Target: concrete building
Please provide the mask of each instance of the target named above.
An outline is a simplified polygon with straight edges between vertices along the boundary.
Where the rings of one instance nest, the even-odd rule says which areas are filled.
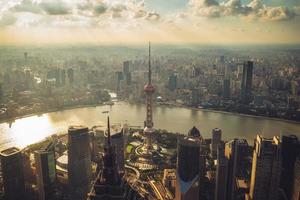
[[[223,82],[223,98],[225,99],[229,99],[230,97],[230,79],[224,79]]]
[[[116,153],[116,160],[118,168],[119,171],[123,173],[125,172],[125,153],[125,146],[124,141],[123,128],[121,131],[116,133],[112,135],[111,136],[111,142],[114,147],[115,147]]]
[[[202,173],[204,166],[201,155],[201,143],[199,139],[192,137],[185,137],[178,140],[178,148],[176,178],[175,200],[186,200],[199,199],[200,195],[201,179]]]
[[[281,140],[282,164],[282,168],[280,180],[280,186],[282,193],[282,195],[281,193],[283,199],[291,199],[292,197],[292,192],[294,177],[294,170],[296,158],[297,158],[300,152],[300,144],[297,137],[292,135],[288,136],[282,136]]]
[[[220,144],[222,140],[222,130],[218,128],[214,128],[212,131],[212,139],[210,147],[211,153],[211,157],[214,159],[218,158],[217,157],[217,153],[218,147]]]
[[[281,161],[281,154],[280,141],[278,137],[274,137],[273,139],[267,139],[257,134],[254,145],[253,157],[252,166],[249,196],[250,200],[277,200],[279,196],[279,189]]]
[[[55,190],[56,178],[56,171],[55,154],[53,150],[40,150],[35,152],[34,154],[36,166],[36,176],[37,182],[38,194],[39,200],[50,200],[53,198]]]
[[[300,198],[300,157],[299,155],[296,159],[294,167],[294,171],[293,182],[292,189],[291,187],[292,191],[291,200],[299,200]]]
[[[247,178],[247,174],[248,156],[248,145],[247,140],[243,139],[235,139],[231,141],[230,141],[225,144],[225,158],[227,159],[228,163],[227,180],[226,199],[229,200],[236,200],[237,198],[237,186],[238,180],[242,180]]]
[[[251,101],[252,96],[251,93],[252,85],[253,67],[253,61],[248,61],[244,63],[243,67],[243,71],[241,87],[241,103],[245,104],[249,104]]]
[[[215,200],[226,200],[227,194],[227,188],[228,170],[228,160],[225,158],[224,149],[219,147],[217,151],[217,158],[216,177],[215,196]]]
[[[81,199],[85,198],[88,191],[91,180],[91,156],[89,142],[89,137],[88,128],[83,126],[70,126],[68,130],[68,180],[72,197],[72,199]]]
[[[175,194],[176,180],[176,170],[174,169],[164,169],[163,180],[162,180],[164,187],[165,187],[171,192],[173,193],[171,194]]]
[[[2,173],[4,196],[5,200],[20,200],[24,199],[25,189],[24,175],[23,166],[23,160],[21,151],[17,148],[13,147],[8,149],[7,149],[0,152],[1,167]]]

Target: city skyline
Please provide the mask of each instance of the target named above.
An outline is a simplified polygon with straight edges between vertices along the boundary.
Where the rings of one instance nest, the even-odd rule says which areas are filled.
[[[273,1],[267,0],[226,0],[222,1],[212,0],[169,0],[165,1],[151,0],[140,1],[136,0],[128,0],[124,1],[118,0],[78,0],[74,1],[66,0],[16,0],[12,1],[2,0],[0,7],[0,44],[6,45],[43,44],[140,44],[150,40],[156,43],[167,44],[261,44],[299,44],[300,27],[296,25],[300,23],[300,2],[295,0],[277,0]]]

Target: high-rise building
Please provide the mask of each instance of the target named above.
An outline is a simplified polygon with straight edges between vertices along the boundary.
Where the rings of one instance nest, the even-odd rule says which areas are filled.
[[[225,144],[225,157],[228,161],[228,165],[227,184],[227,190],[226,192],[227,200],[233,200],[237,199],[236,196],[237,183],[239,179],[244,179],[244,181],[247,177],[248,155],[248,145],[247,140],[243,139],[235,139]]]
[[[122,131],[116,133],[112,135],[111,136],[111,142],[114,147],[115,147],[116,155],[116,160],[119,172],[125,172],[125,164],[124,159],[125,155],[124,151],[125,153],[124,146],[125,148],[124,139],[123,130],[120,130]]]
[[[280,180],[280,188],[282,189],[283,195],[282,193],[283,198],[287,199],[291,199],[292,197],[292,192],[294,177],[294,168],[296,159],[298,156],[300,152],[300,144],[297,137],[292,135],[290,136],[282,136],[281,141],[282,164],[282,168]]]
[[[91,179],[91,156],[89,142],[89,137],[88,128],[83,126],[70,126],[68,130],[68,178],[72,199],[82,199],[86,198],[86,195],[88,191]]]
[[[23,166],[23,159],[21,151],[17,148],[14,147],[10,148],[0,152],[1,165],[2,173],[3,184],[4,194],[5,200],[20,200],[24,199],[25,187],[24,177]]]
[[[200,195],[201,179],[201,175],[202,177],[201,171],[203,171],[204,165],[201,154],[201,142],[199,139],[192,137],[187,137],[183,138],[180,138],[178,142],[177,152],[177,162],[176,179],[175,200],[188,200],[199,199]]]
[[[129,186],[127,182],[123,179],[119,173],[117,163],[115,147],[111,142],[110,126],[109,117],[108,119],[108,124],[107,137],[106,144],[104,148],[103,161],[103,167],[100,171],[98,175],[88,196],[88,200],[144,200],[138,193]]]
[[[168,82],[168,86],[169,90],[174,91],[177,87],[177,75],[175,74],[173,74],[169,76]]]
[[[222,130],[218,128],[214,128],[212,131],[212,139],[210,148],[211,152],[211,156],[213,159],[217,158],[217,154],[218,146],[220,145],[222,136]]]
[[[128,74],[130,71],[129,66],[130,62],[128,61],[124,61],[123,64],[123,74]]]
[[[254,145],[253,157],[252,166],[249,196],[250,200],[277,200],[279,196],[279,189],[281,162],[281,156],[280,141],[278,137],[274,137],[273,139],[267,139],[257,134]]]
[[[295,161],[294,169],[293,174],[294,172],[293,180],[293,184],[291,188],[292,190],[292,194],[290,199],[293,200],[299,200],[300,198],[300,156],[298,156]]]
[[[217,149],[217,157],[216,176],[215,197],[215,200],[226,200],[227,198],[227,189],[228,171],[228,161],[225,157],[224,150],[225,149],[219,146]]]
[[[253,61],[248,61],[244,63],[243,67],[243,71],[241,87],[241,101],[243,104],[247,104],[250,103],[252,97],[251,93],[252,85],[253,67]]]
[[[56,176],[56,170],[55,155],[54,151],[49,149],[50,150],[44,149],[46,150],[41,150],[35,151],[34,157],[35,155],[36,170],[37,186],[38,190],[38,194],[39,200],[50,200],[53,198],[55,190]]]
[[[224,79],[223,82],[223,98],[225,99],[229,99],[230,97],[230,79]]]

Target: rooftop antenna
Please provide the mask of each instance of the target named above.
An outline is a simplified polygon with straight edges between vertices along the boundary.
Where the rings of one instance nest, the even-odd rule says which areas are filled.
[[[148,81],[150,85],[151,83],[151,42],[149,42],[149,71],[148,76],[149,74]]]

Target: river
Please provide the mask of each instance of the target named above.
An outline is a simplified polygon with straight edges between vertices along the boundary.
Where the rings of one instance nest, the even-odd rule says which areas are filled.
[[[69,125],[74,125],[81,124],[90,127],[97,125],[105,125],[107,115],[102,111],[108,111],[111,119],[111,123],[125,123],[136,126],[143,126],[143,122],[145,117],[145,105],[127,103],[120,101],[111,106],[106,105],[94,107],[87,107],[48,113],[38,116],[27,117],[15,120],[12,124],[6,123],[0,124],[0,149],[15,146],[22,148],[28,145],[39,141],[52,134],[66,132]],[[226,140],[234,138],[246,138],[251,145],[255,136],[259,133],[266,137],[271,137],[282,134],[294,134],[300,137],[300,124],[289,122],[264,118],[253,117],[227,113],[221,113],[209,111],[197,110],[179,107],[155,106],[153,111],[154,125],[155,129],[165,129],[174,132],[187,133],[190,128],[195,125],[200,131],[204,138],[211,137],[211,130],[216,127],[221,128],[223,132],[222,137]]]

